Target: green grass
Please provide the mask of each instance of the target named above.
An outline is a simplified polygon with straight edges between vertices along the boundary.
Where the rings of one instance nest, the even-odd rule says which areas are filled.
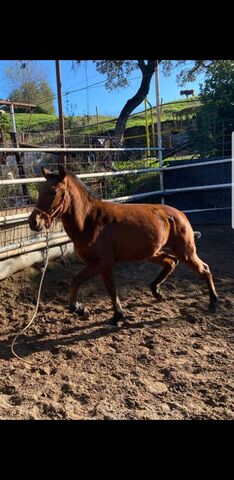
[[[183,112],[183,110],[190,110],[191,116],[201,104],[198,98],[192,101],[194,102],[189,102],[185,100],[179,100],[172,103],[174,104],[166,104],[162,106],[161,113],[161,122],[169,121],[173,120],[173,113],[178,112]],[[137,114],[130,117],[127,123],[127,128],[141,125],[145,126],[145,112],[141,112],[140,114]],[[154,123],[156,122],[156,109],[153,107],[152,112]],[[148,120],[151,124],[151,116],[148,110]]]
[[[172,121],[174,118],[173,113],[177,112],[183,113],[183,109],[187,111],[188,115],[193,115],[200,106],[202,104],[197,96],[192,101],[184,100],[180,100],[170,103],[164,105],[161,110],[161,119],[162,123],[168,121]],[[145,127],[145,112],[144,111],[132,115],[128,120],[126,125],[126,129],[141,126]],[[85,130],[86,133],[94,133],[98,131],[100,133],[104,131],[110,130],[114,130],[115,126],[115,122],[101,124],[97,130],[96,126],[91,127]],[[152,108],[152,114],[154,123],[156,123],[156,108]],[[151,115],[150,111],[147,112],[149,125],[151,123]]]
[[[17,131],[32,130],[38,130],[38,131],[49,128],[59,129],[59,119],[57,115],[52,115],[36,113],[31,115],[31,119],[29,113],[16,113],[15,116],[16,127]],[[80,116],[74,116],[68,117],[64,117],[65,124],[65,128],[74,128],[81,127],[87,124],[87,118]],[[99,122],[107,121],[113,118],[109,116],[99,116]],[[92,124],[97,121],[96,116],[90,116],[89,119],[89,123]],[[6,113],[7,122],[10,128],[10,114]]]
[[[109,130],[114,130],[116,123],[114,117],[108,116],[99,116],[99,121],[98,125],[96,116],[89,116],[89,123],[86,116],[74,116],[68,117],[64,116],[65,130],[70,130],[72,134],[101,134]],[[15,115],[17,132],[20,132],[34,130],[40,131],[45,129],[52,130],[59,130],[59,125],[58,116],[54,115],[40,114],[38,113],[30,115],[29,113],[19,113]],[[191,102],[185,99],[163,105],[161,112],[161,119],[162,123],[173,120],[173,113],[176,112],[190,111],[191,115],[198,109],[201,104],[199,98],[195,97]],[[145,113],[144,110],[142,112],[132,115],[127,122],[126,128],[138,127],[140,126],[145,127]],[[6,116],[9,128],[10,128],[10,114],[6,112]],[[156,113],[155,108],[152,111],[154,123],[156,123]],[[148,110],[148,121],[151,125],[151,114]]]
[[[29,125],[29,120],[30,120],[30,129],[35,128],[41,127],[45,127],[52,124],[56,122],[58,125],[58,118],[56,115],[38,114],[32,114],[31,119],[31,121],[30,118],[30,114],[22,113],[16,113],[15,116],[16,127],[17,131],[22,131],[27,130],[27,129]],[[6,116],[9,128],[10,128],[10,114],[6,112]]]

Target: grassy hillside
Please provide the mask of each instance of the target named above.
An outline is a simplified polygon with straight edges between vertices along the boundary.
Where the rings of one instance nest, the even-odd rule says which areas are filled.
[[[59,129],[59,120],[57,115],[40,114],[38,113],[30,115],[29,113],[16,113],[15,115],[16,127],[17,131],[34,130],[38,130],[38,131],[46,129]],[[87,124],[87,119],[83,116],[72,117],[65,117],[65,128],[81,127]],[[100,116],[99,119],[100,122],[107,121],[114,117]],[[90,116],[89,123],[92,124],[97,121],[95,116]],[[6,112],[6,116],[8,123],[10,129],[10,114]]]
[[[88,133],[92,134],[96,133],[100,134],[105,131],[114,129],[116,121],[115,117],[107,116],[99,116],[99,120],[98,125],[96,116],[89,116],[89,123],[86,116],[73,116],[71,117],[65,117],[65,127],[67,130],[71,129],[79,133]],[[47,130],[58,130],[59,127],[58,116],[54,115],[40,114],[32,114],[30,117],[30,113],[19,113],[15,115],[17,132],[36,130],[36,131]],[[161,118],[162,122],[173,120],[173,113],[177,112],[190,111],[192,115],[200,105],[199,97],[196,97],[190,101],[185,99],[172,102],[163,105],[161,111]],[[141,112],[131,115],[127,123],[126,128],[130,128],[140,126],[145,126],[145,113],[143,109]],[[154,107],[152,111],[154,122],[156,121],[156,112]],[[6,117],[10,129],[10,116],[7,112]],[[151,114],[148,110],[148,121],[151,122]]]
[[[161,121],[163,122],[173,120],[173,113],[177,112],[182,113],[186,109],[191,111],[191,115],[201,104],[199,100],[200,99],[196,99],[192,101],[180,100],[164,104],[161,110]],[[145,125],[145,112],[142,112],[138,114],[133,114],[130,118],[127,123],[128,128],[141,125]],[[156,119],[156,109],[153,107],[152,112],[154,120]],[[148,119],[150,122],[150,112],[148,112]]]

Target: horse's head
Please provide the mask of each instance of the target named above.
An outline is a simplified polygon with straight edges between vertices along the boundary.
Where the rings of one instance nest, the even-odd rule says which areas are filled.
[[[42,173],[46,180],[41,186],[39,192],[39,196],[35,207],[29,218],[29,225],[31,229],[38,232],[42,230],[43,227],[49,228],[51,226],[53,219],[64,213],[67,205],[67,174],[65,168],[59,165],[59,173],[53,173],[43,167],[41,169]]]

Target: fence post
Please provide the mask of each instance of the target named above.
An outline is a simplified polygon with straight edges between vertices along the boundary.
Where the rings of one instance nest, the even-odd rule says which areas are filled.
[[[157,135],[159,154],[159,165],[161,169],[163,165],[162,148],[161,126],[160,110],[160,106],[159,85],[159,77],[158,60],[155,60],[155,75],[156,95],[156,105],[157,125]],[[160,175],[160,190],[164,190],[163,174],[162,170],[159,175]],[[161,199],[161,203],[164,204],[164,197],[162,194]]]
[[[146,99],[146,100],[150,108],[151,120],[152,137],[153,146],[156,150],[156,142],[154,126],[153,112],[153,108],[151,104],[147,98]]]
[[[145,114],[145,122],[146,134],[146,138],[147,148],[149,149],[150,147],[149,130],[148,123],[147,106],[147,99],[145,98],[144,97]],[[147,150],[147,156],[149,159],[150,155],[150,151],[151,150]]]

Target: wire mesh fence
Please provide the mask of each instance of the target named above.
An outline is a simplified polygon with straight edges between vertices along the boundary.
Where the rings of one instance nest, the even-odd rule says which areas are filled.
[[[32,152],[23,154],[21,158],[24,164],[25,179],[20,175],[17,163],[13,154],[8,156],[8,164],[1,165],[0,176],[0,242],[2,247],[20,242],[40,239],[41,234],[36,234],[29,229],[27,222],[28,217],[36,202],[40,185],[37,181],[41,175],[41,165],[53,171],[57,171],[60,162],[58,153]],[[153,190],[159,188],[158,172],[148,173],[148,167],[158,165],[157,160],[153,162],[146,158],[140,159],[129,159],[129,152],[118,152],[118,159],[115,152],[95,152],[66,153],[66,168],[77,174],[88,176],[85,180],[85,184],[93,195],[99,198],[108,199],[129,195],[133,195],[139,192],[147,192],[149,188]],[[56,221],[50,231],[52,235],[63,231],[61,221]],[[126,176],[126,170],[131,173]]]
[[[95,196],[99,198],[108,199],[141,197],[151,192],[160,192],[160,172],[156,171],[159,167],[158,151],[146,145],[146,135],[142,133],[136,143],[136,135],[126,139],[126,147],[131,148],[132,144],[145,150],[140,152],[134,149],[127,151],[116,151],[110,136],[93,136],[85,134],[80,135],[70,132],[70,136],[67,135],[67,146],[86,147],[89,151],[69,152],[64,153],[64,161],[67,169],[81,176],[86,185]],[[22,173],[13,153],[0,153],[0,242],[3,247],[13,243],[40,239],[40,234],[36,234],[29,229],[27,219],[35,204],[40,186],[36,181],[41,175],[41,165],[56,172],[61,161],[58,152],[50,153],[42,151],[38,152],[34,144],[41,145],[46,132],[30,132],[30,136],[25,135],[20,137],[20,145],[24,146],[32,142],[32,152],[21,152],[21,161],[24,167],[24,178],[33,180],[23,184],[13,182],[22,179]],[[196,140],[197,131],[191,123],[188,133],[178,132],[169,138],[164,134],[163,167],[169,171],[164,172],[164,189],[168,191],[176,187],[182,189],[191,185],[195,186],[215,185],[220,182],[228,184],[230,177],[230,165],[224,163],[214,168],[199,166],[201,159],[207,160],[207,155],[202,156],[202,152],[221,150],[220,158],[226,158],[230,152],[231,137],[226,131],[224,126],[219,128],[215,124],[214,131],[215,135],[211,137],[206,145],[202,139]],[[204,196],[195,193],[182,196],[176,193],[167,198],[167,202],[181,209],[202,209]],[[224,189],[217,196],[215,192],[207,192],[206,196],[207,200],[204,210],[208,209],[229,208],[229,191]],[[55,130],[51,130],[51,143],[47,135],[47,140],[43,147],[59,147],[59,138]],[[64,232],[60,221],[56,221],[51,231],[51,235]],[[174,164],[174,159],[186,167],[173,173],[170,169]],[[193,168],[185,168],[188,166],[197,162],[197,166]],[[154,197],[156,202],[160,202],[160,195]],[[105,147],[109,147],[109,151],[101,151]],[[92,152],[88,147],[97,149]],[[199,141],[203,148],[198,148]],[[194,146],[194,138],[197,150]]]

